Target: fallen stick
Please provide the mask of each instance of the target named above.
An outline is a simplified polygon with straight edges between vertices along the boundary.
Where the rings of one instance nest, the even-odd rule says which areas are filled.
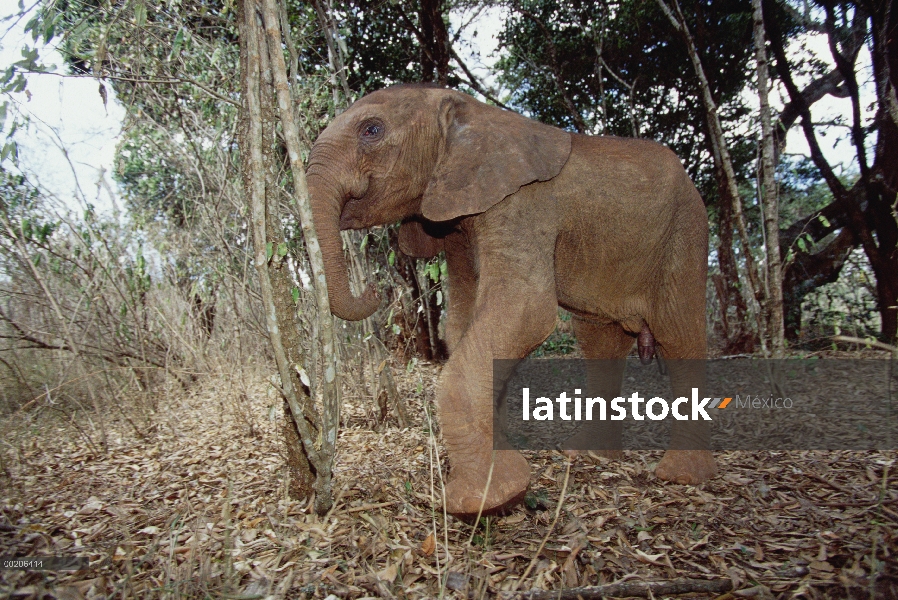
[[[724,593],[732,590],[733,586],[731,579],[704,580],[700,579],[679,578],[665,581],[628,581],[554,591],[537,590],[524,592],[500,592],[499,597],[503,600],[585,600],[602,598],[607,596],[614,597],[652,597],[656,595],[671,595],[691,593]]]
[[[367,504],[355,507],[351,507],[337,512],[341,512],[350,513],[358,512],[395,505],[399,501],[387,501],[389,502],[384,502],[372,504]]]

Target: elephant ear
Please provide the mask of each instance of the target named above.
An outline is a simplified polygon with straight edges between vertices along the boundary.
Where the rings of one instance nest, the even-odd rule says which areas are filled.
[[[466,215],[482,213],[523,186],[533,182],[550,180],[558,174],[568,159],[571,148],[571,136],[568,132],[546,125],[509,111],[486,105],[457,91],[441,101],[439,118],[444,144],[433,175],[423,196],[421,209],[424,217],[432,221],[446,221]]]
[[[444,248],[444,240],[440,237],[435,237],[427,232],[424,226],[420,221],[414,220],[405,220],[400,226],[398,236],[398,243],[401,251],[408,256],[415,258],[430,258],[440,253]]]

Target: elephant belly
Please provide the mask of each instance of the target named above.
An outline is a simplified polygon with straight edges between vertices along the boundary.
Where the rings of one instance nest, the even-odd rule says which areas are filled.
[[[626,240],[609,240],[579,232],[578,236],[561,234],[556,244],[555,265],[556,292],[559,305],[575,314],[599,322],[633,322],[634,328],[638,331],[640,320],[649,314],[654,290],[652,283],[651,266],[644,256]]]

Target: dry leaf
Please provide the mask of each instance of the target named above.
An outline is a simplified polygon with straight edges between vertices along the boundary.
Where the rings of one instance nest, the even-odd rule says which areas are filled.
[[[396,578],[398,571],[398,563],[394,563],[389,565],[382,570],[376,573],[376,576],[379,580],[387,582],[393,582]]]
[[[426,556],[430,556],[435,552],[436,546],[434,535],[430,533],[423,541],[420,548],[421,552]]]
[[[830,563],[823,561],[811,561],[808,566],[813,570],[828,572],[833,572],[834,568]]]
[[[654,555],[650,555],[645,553],[638,549],[635,549],[636,558],[640,561],[658,566],[666,566],[666,564],[661,560],[665,555],[662,553]]]
[[[521,512],[516,514],[508,516],[503,520],[503,524],[508,525],[513,525],[519,523],[525,520],[527,516],[525,513]]]

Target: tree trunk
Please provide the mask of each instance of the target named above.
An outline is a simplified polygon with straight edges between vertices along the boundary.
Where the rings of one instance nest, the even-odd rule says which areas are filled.
[[[718,232],[719,244],[717,250],[720,273],[714,280],[715,288],[720,306],[721,313],[719,321],[715,325],[715,329],[724,342],[723,352],[728,355],[754,352],[757,339],[749,326],[748,308],[739,285],[739,276],[733,244],[732,203],[728,198],[727,189],[720,173],[718,173],[720,196],[718,208]]]
[[[422,35],[421,53],[422,81],[427,82],[435,81],[442,86],[448,85],[449,63],[449,37],[443,17],[443,8],[441,0],[421,0],[419,15],[420,28]]]
[[[752,0],[754,28],[754,40],[757,71],[757,89],[760,107],[760,120],[762,133],[760,174],[761,185],[758,191],[759,200],[762,204],[765,236],[765,299],[766,335],[772,358],[782,358],[784,353],[782,269],[780,253],[778,192],[775,177],[775,142],[769,102],[769,73],[762,4],[760,0]]]

